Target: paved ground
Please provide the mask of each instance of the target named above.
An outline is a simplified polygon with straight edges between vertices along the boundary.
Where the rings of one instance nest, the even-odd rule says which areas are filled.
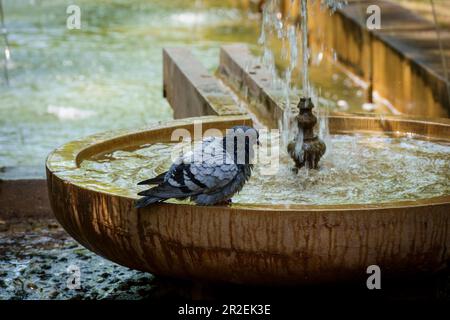
[[[449,271],[436,277],[411,279],[400,282],[391,282],[383,281],[381,292],[369,292],[360,284],[340,286],[320,286],[296,288],[261,288],[218,285],[214,286],[156,277],[150,274],[131,270],[108,261],[94,254],[77,244],[52,218],[12,220],[2,220],[0,214],[0,299],[158,299],[194,299],[201,298],[205,299],[251,297],[258,299],[271,298],[296,299],[321,298],[338,298],[347,297],[351,299],[357,298],[380,299],[441,299],[450,300],[450,280]],[[79,266],[81,289],[71,289],[66,286],[70,275],[66,269],[72,265]]]

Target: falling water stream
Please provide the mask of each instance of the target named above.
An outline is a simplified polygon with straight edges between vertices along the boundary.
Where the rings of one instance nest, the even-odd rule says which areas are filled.
[[[282,145],[286,147],[291,140],[298,134],[295,119],[297,112],[296,104],[300,95],[312,98],[318,119],[317,133],[321,139],[327,142],[331,142],[328,137],[328,117],[330,102],[320,94],[322,88],[314,89],[310,79],[310,62],[311,54],[308,43],[308,0],[289,0],[286,17],[281,13],[279,0],[268,0],[264,6],[260,37],[258,42],[262,47],[262,62],[272,75],[272,89],[283,91],[284,97],[284,113],[279,125],[282,132],[281,139]],[[321,4],[329,8],[332,12],[341,7],[346,2],[341,0],[322,0]],[[281,52],[277,58],[276,41],[281,42]],[[294,16],[296,11],[291,9],[297,4],[299,4],[298,16]],[[317,60],[319,65],[323,56],[323,52],[319,52]],[[347,107],[347,102],[340,100],[337,104]],[[299,62],[299,51],[302,55]],[[277,71],[283,73],[279,77]],[[281,67],[277,61],[281,60]],[[296,147],[301,149],[301,144]],[[299,140],[299,145],[303,142]]]
[[[301,19],[302,41],[302,75],[303,95],[305,98],[309,98],[311,96],[309,78],[309,74],[308,70],[309,66],[309,58],[308,35],[308,17],[307,0],[301,0],[301,4],[300,15]]]
[[[8,39],[7,30],[5,24],[5,19],[3,5],[3,0],[0,0],[0,32],[3,36],[4,42],[4,74],[5,82],[8,86],[9,84],[9,77],[8,70],[10,58],[11,57],[9,44]]]

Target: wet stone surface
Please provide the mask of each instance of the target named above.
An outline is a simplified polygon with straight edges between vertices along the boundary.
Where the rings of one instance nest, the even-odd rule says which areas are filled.
[[[436,275],[402,280],[393,282],[383,278],[381,291],[375,292],[365,289],[365,278],[353,283],[282,288],[208,284],[157,277],[150,274],[129,269],[110,262],[98,256],[79,245],[51,218],[15,221],[3,220],[0,212],[0,300],[33,300],[37,299],[54,300],[72,299],[77,300],[94,300],[98,299],[117,300],[127,299],[134,300],[142,300],[205,299],[209,300],[224,299],[247,299],[252,296],[255,301],[281,300],[334,299],[366,299],[371,301],[375,299],[400,300],[438,300],[450,301],[450,273],[449,268]],[[80,273],[80,289],[71,289],[66,285],[71,275],[68,271],[69,266],[78,266]]]
[[[172,296],[170,281],[163,281],[154,277],[150,274],[129,269],[113,263],[98,256],[78,244],[52,219],[48,219],[21,221],[3,221],[0,216],[0,299],[130,299],[157,298],[161,296]],[[75,274],[68,271],[78,267],[80,272],[80,289],[71,288],[67,285]],[[178,282],[176,296],[183,296],[183,290]]]

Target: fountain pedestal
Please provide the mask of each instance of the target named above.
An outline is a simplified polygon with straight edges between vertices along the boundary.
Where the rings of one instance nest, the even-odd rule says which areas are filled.
[[[305,166],[310,169],[317,169],[319,161],[326,151],[326,144],[314,134],[314,127],[318,120],[312,112],[314,106],[310,98],[301,98],[301,99],[298,105],[299,113],[296,118],[298,127],[298,133],[296,137],[288,146],[288,152],[294,161],[297,170]]]

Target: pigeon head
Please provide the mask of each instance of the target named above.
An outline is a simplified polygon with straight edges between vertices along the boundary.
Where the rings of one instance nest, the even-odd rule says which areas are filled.
[[[259,134],[257,130],[251,127],[245,126],[237,126],[226,130],[226,133],[223,139],[223,145],[225,149],[228,154],[233,156],[235,163],[239,165],[249,164],[253,161],[254,157],[254,146],[259,144]]]

